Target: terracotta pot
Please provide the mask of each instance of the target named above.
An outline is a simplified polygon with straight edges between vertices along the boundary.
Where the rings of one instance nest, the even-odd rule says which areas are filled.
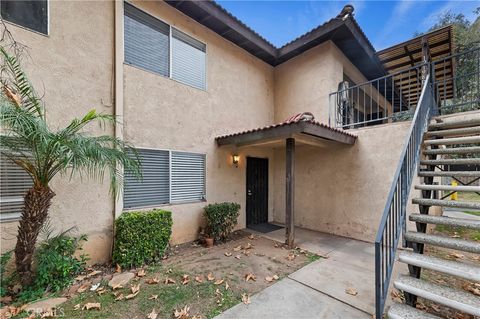
[[[213,247],[214,243],[214,238],[207,238],[209,237],[205,238],[206,246],[208,248],[209,248]]]

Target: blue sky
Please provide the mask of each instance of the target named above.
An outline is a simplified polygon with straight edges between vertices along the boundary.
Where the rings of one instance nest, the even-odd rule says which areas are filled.
[[[379,50],[411,38],[415,31],[425,31],[436,21],[436,17],[445,11],[450,10],[455,13],[462,13],[472,21],[474,17],[473,10],[480,5],[480,1],[414,1],[408,0],[396,1],[261,1],[216,1],[222,6],[273,44],[278,47],[292,40],[317,26],[334,17],[340,12],[344,5],[350,3],[355,7],[355,17],[375,48]]]

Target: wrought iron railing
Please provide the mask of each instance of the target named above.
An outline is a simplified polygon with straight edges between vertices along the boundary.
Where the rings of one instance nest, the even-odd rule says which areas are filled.
[[[473,49],[455,54],[435,61],[431,63],[432,74],[435,74],[435,92],[440,114],[449,114],[480,109],[480,46]]]
[[[430,76],[426,76],[422,89],[404,146],[401,154],[400,161],[396,170],[393,181],[387,200],[375,241],[375,284],[376,318],[382,318],[383,313],[395,260],[395,255],[401,235],[405,232],[406,224],[406,209],[412,180],[415,174],[420,152],[423,136],[431,116],[435,115],[436,111],[436,104],[434,98],[433,86],[430,80]]]
[[[415,107],[417,105],[421,92],[423,80],[425,76],[428,65],[424,63],[362,84],[356,85],[347,78],[339,84],[339,91],[329,94],[329,124],[336,127],[346,129],[387,123],[412,119]]]

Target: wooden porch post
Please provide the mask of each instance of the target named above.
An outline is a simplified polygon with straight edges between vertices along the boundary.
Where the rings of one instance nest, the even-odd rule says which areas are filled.
[[[285,223],[286,227],[286,243],[289,247],[293,248],[294,242],[294,194],[295,180],[294,176],[295,162],[295,138],[287,138],[286,141],[286,219]]]

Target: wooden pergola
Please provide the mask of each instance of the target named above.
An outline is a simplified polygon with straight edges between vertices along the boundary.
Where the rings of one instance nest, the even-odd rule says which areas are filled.
[[[231,134],[217,137],[216,140],[218,146],[233,145],[238,147],[258,145],[271,147],[284,145],[286,154],[286,174],[285,178],[286,188],[285,217],[286,241],[284,242],[292,248],[294,245],[294,235],[295,231],[294,222],[295,210],[294,212],[295,192],[295,148],[296,144],[306,144],[316,146],[324,146],[329,143],[339,143],[349,145],[354,144],[357,137],[342,130],[332,128],[312,120],[305,120],[298,116],[296,119],[279,124]]]

